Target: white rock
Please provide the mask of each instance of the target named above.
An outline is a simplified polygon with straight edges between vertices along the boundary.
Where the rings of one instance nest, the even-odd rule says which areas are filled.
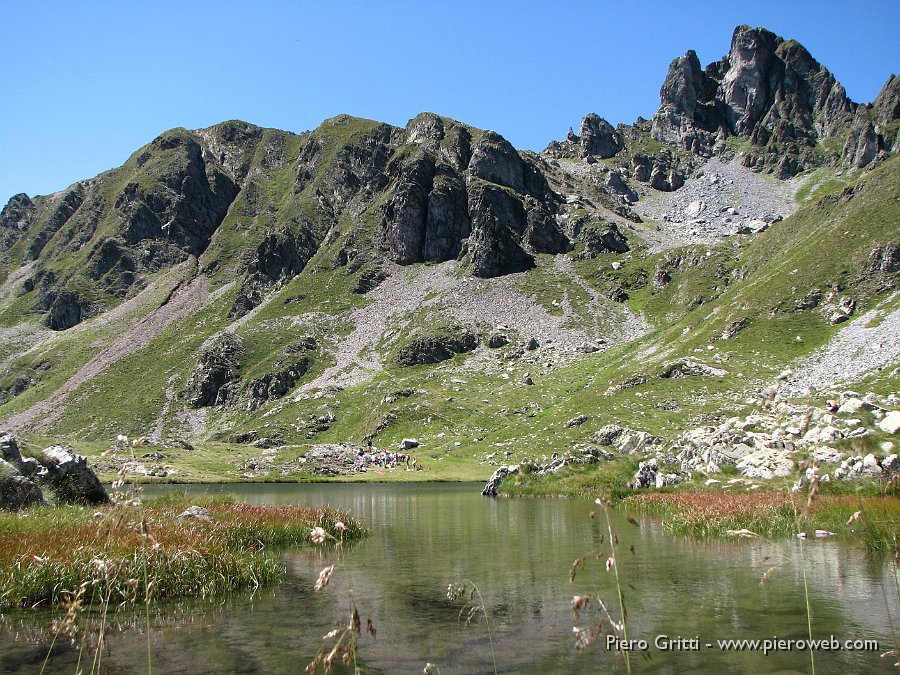
[[[820,446],[813,449],[813,456],[816,461],[823,463],[837,463],[842,461],[844,457],[843,453],[831,447],[825,446]]]
[[[692,217],[699,215],[705,208],[705,205],[702,201],[696,200],[691,202],[690,202],[685,211],[687,216]]]
[[[838,409],[837,413],[848,414],[853,414],[857,412],[862,408],[864,403],[860,398],[850,397],[843,402]]]
[[[892,411],[883,416],[885,417],[878,422],[878,427],[887,433],[892,434],[896,434],[900,429],[900,411]]]
[[[788,476],[793,472],[795,465],[785,450],[765,449],[756,451],[745,457],[736,465],[743,475],[750,478],[770,479],[777,476]]]

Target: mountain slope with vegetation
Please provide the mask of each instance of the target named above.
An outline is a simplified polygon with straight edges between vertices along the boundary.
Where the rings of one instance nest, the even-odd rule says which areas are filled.
[[[867,325],[900,326],[896,292],[900,275],[900,161],[895,157],[898,78],[868,107],[848,100],[839,83],[799,45],[760,29],[737,28],[730,55],[702,70],[692,52],[672,63],[654,119],[616,128],[588,114],[579,132],[539,153],[518,152],[500,135],[426,112],[402,128],[342,115],[300,135],[233,121],[196,131],[170,130],[133,154],[124,165],[50,196],[15,195],[0,216],[0,428],[18,433],[25,448],[60,439],[73,444],[111,475],[133,460],[112,450],[118,434],[145,439],[134,462],[167,479],[278,479],[351,474],[341,443],[390,447],[415,437],[414,458],[429,470],[402,475],[404,479],[486,479],[496,464],[601,454],[596,437],[608,423],[631,427],[673,442],[687,430],[759,410],[774,379],[788,367],[784,388],[803,398],[830,388],[863,385],[885,406],[898,389],[898,343],[888,338],[864,368],[840,370],[809,365],[839,338]],[[627,456],[624,466],[633,473],[639,456]]]

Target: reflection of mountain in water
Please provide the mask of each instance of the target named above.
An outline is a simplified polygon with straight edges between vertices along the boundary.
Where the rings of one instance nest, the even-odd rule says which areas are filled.
[[[491,650],[483,618],[468,626],[458,621],[459,607],[446,601],[446,585],[469,579],[478,584],[488,608],[499,670],[509,672],[590,672],[611,667],[614,660],[599,644],[580,654],[573,649],[571,596],[596,590],[618,614],[614,577],[602,570],[609,550],[606,523],[602,511],[592,519],[590,501],[485,499],[471,486],[424,485],[236,486],[234,491],[253,490],[255,501],[329,504],[350,510],[372,525],[372,537],[345,552],[328,589],[318,594],[311,589],[319,570],[336,559],[335,551],[286,553],[287,579],[278,588],[214,603],[180,603],[153,613],[153,666],[161,672],[299,672],[311,660],[327,631],[350,620],[350,590],[364,620],[370,616],[378,631],[376,640],[364,637],[360,652],[361,663],[382,672],[420,672],[427,661],[438,664],[443,674],[491,671]],[[830,541],[770,543],[750,540],[699,542],[667,536],[652,522],[637,529],[618,512],[610,513],[619,543],[619,568],[629,615],[629,637],[650,642],[659,634],[710,641],[732,638],[805,638],[807,629],[800,553],[804,556],[810,589],[814,637],[889,639],[889,611],[900,616],[896,596],[885,595],[880,583],[890,581],[888,563]],[[808,668],[807,652],[774,653],[726,652],[703,647],[701,652],[650,652],[653,661],[635,658],[639,671],[761,671]],[[13,615],[3,630],[16,636],[0,649],[0,662],[8,672],[28,672],[47,655],[50,613]],[[143,612],[124,611],[113,618],[102,663],[112,671],[131,672],[147,667]],[[879,654],[822,654],[823,667],[860,671],[880,666]],[[59,672],[72,672],[78,651],[59,643],[49,664]],[[602,556],[589,558],[571,586],[567,581],[573,560],[594,553]],[[772,566],[778,568],[763,585],[759,581]],[[582,626],[594,616],[582,614]]]

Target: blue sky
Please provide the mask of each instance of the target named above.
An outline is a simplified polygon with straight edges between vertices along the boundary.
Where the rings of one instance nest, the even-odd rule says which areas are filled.
[[[857,2],[760,0],[752,2],[606,2],[402,2],[208,2],[204,0],[169,2],[19,2],[0,0],[0,206],[14,193],[47,194],[121,164],[136,149],[171,127],[199,128],[234,118],[297,132],[314,128],[324,119],[342,112],[400,125],[421,111],[432,111],[502,133],[518,148],[540,150],[593,110],[615,124],[653,115],[659,103],[658,93],[670,60],[693,48],[704,65],[726,54],[736,24],[764,26],[785,38],[796,38],[843,83],[853,101],[872,101],[891,72],[900,72],[900,1]]]

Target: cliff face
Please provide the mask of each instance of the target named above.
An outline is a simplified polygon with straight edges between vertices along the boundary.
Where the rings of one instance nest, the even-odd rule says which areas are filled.
[[[847,134],[858,106],[849,100],[844,89],[827,69],[816,61],[803,46],[792,40],[785,40],[764,29],[739,26],[734,33],[728,56],[702,69],[695,53],[691,51],[673,61],[660,92],[661,105],[653,119],[652,132],[654,138],[701,154],[723,149],[725,141],[730,135],[749,140],[753,146],[746,160],[748,165],[774,169],[779,177],[789,177],[822,161],[814,149],[818,143]]]
[[[193,132],[181,129],[170,130],[137,152],[121,167],[47,197],[14,196],[0,214],[0,252],[12,266],[32,263],[32,272],[22,285],[53,330],[64,330],[136,293],[151,273],[202,255],[206,273],[241,277],[241,291],[231,312],[238,317],[256,306],[266,291],[298,274],[321,245],[335,245],[335,264],[357,269],[385,257],[401,264],[461,259],[474,276],[491,277],[531,268],[534,252],[561,253],[573,247],[555,219],[559,200],[534,162],[522,157],[502,136],[425,113],[411,121],[406,129],[344,116],[326,121],[317,130],[299,136],[235,121]]]

